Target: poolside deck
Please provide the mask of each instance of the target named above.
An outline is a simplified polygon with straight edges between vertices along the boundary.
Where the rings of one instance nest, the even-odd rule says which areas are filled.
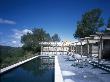
[[[62,75],[64,82],[109,82],[110,80],[110,73],[107,72],[98,68],[94,68],[93,66],[89,64],[89,65],[83,68],[80,68],[76,66],[70,66],[72,65],[74,61],[65,61],[67,57],[66,55],[58,55],[58,60],[60,67]]]

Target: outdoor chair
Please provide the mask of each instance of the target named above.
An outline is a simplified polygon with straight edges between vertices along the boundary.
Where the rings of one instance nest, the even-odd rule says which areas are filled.
[[[91,62],[91,66],[92,65],[96,67],[100,68],[106,71],[110,72],[110,66],[104,65],[106,64],[101,64],[94,61],[95,62]]]
[[[71,56],[67,56],[69,57],[64,61],[75,61],[77,60],[73,57]]]

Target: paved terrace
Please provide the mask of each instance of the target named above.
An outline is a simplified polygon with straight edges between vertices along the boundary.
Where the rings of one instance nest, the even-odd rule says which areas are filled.
[[[89,65],[83,68],[79,68],[78,66],[70,66],[75,62],[73,61],[66,61],[67,56],[65,55],[58,55],[58,59],[62,75],[64,82],[110,82],[110,73],[107,72],[98,68],[94,68],[93,66],[89,64]]]

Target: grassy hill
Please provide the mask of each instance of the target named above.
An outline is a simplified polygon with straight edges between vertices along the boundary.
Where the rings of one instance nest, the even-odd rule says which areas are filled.
[[[16,47],[4,46],[0,45],[0,70],[2,68],[13,64],[26,59],[33,56],[31,53],[27,52],[26,52],[20,47]]]

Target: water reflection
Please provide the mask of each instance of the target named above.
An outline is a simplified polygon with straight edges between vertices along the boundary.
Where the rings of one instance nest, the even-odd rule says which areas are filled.
[[[27,63],[22,66],[23,69],[28,71],[36,75],[41,75],[45,72],[49,70],[53,70],[54,68],[54,59],[53,58],[49,59],[50,58],[44,58],[40,57],[36,59],[35,59],[30,62],[29,61],[27,65]]]
[[[39,57],[37,58],[32,60],[20,66],[15,69],[8,72],[2,75],[1,76],[1,82],[26,82],[24,81],[29,82],[54,82],[54,59],[52,58],[53,59],[46,58],[42,57],[44,58],[40,57]]]

